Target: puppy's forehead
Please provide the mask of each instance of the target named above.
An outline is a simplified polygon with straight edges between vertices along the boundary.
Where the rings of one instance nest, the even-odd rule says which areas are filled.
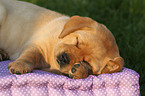
[[[96,37],[97,33],[96,35],[96,30],[81,30],[77,32],[77,36],[78,36],[79,43],[86,43],[84,42],[88,43],[86,42],[92,42],[92,43],[97,40],[97,35]]]
[[[77,33],[81,35],[79,36],[83,35],[82,36],[88,35],[86,36],[88,37],[92,35],[93,36],[97,35],[95,36],[103,35],[101,34],[106,35],[107,35],[111,33],[109,29],[104,25],[100,23],[97,22],[95,23],[94,24],[95,27],[91,28],[90,27],[86,27],[80,28],[82,29],[75,32],[73,33]]]
[[[60,44],[63,43],[68,44],[72,44],[76,43],[76,39],[77,35],[75,34],[76,35],[71,34],[66,36],[62,39],[61,38],[59,42]]]
[[[112,41],[113,38],[114,40],[114,38],[111,32],[107,29],[105,25],[95,22],[97,23],[93,26],[96,26],[94,30],[94,28],[84,27],[79,30],[76,31],[66,36],[61,40],[63,43],[65,42],[69,44],[70,44],[76,43],[76,37],[78,37],[79,43],[85,43],[83,44],[89,43],[91,43],[86,45],[94,44],[98,46],[98,44],[104,43],[102,41],[108,42],[108,41]],[[105,41],[106,39],[107,41]]]

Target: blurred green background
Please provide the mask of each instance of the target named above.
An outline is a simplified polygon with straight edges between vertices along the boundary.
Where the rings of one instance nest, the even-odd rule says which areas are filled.
[[[120,54],[125,60],[125,67],[129,68],[134,70],[140,74],[140,84],[141,96],[145,96],[145,0],[19,0],[21,1],[25,1],[30,2],[43,7],[71,16],[75,15],[86,16],[90,17],[95,20],[106,25],[111,31],[114,35],[115,37],[120,50]]]

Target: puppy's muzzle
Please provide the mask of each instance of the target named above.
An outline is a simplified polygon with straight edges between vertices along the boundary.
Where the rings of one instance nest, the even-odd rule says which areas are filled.
[[[57,56],[57,60],[56,60],[60,66],[61,69],[62,67],[67,65],[71,62],[70,61],[68,54],[66,54],[65,52]]]

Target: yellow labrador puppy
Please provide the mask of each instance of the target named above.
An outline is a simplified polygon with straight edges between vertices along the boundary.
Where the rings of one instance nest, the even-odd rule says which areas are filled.
[[[53,11],[39,7],[35,5],[28,3],[20,1],[12,0],[0,0],[0,48],[4,49],[9,55],[11,60],[14,60],[14,62],[10,63],[8,67],[11,74],[22,74],[30,72],[35,68],[39,68],[43,70],[58,74],[69,74],[69,76],[75,79],[85,78],[90,74],[96,74],[111,73],[116,72],[121,70],[124,63],[122,57],[120,57],[118,48],[115,40],[112,34],[104,25],[97,22],[88,17],[83,17],[77,16],[69,17]]]

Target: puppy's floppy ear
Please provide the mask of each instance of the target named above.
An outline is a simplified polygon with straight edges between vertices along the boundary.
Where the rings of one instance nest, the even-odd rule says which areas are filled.
[[[64,27],[59,37],[60,38],[62,38],[71,33],[77,30],[79,30],[84,27],[95,28],[94,24],[95,26],[95,21],[88,17],[72,16],[74,17],[72,17],[68,20],[64,26]]]
[[[117,72],[122,70],[124,63],[124,61],[122,57],[117,57],[112,60],[109,60],[108,62],[102,71],[101,75],[102,74],[107,73],[112,73]]]

